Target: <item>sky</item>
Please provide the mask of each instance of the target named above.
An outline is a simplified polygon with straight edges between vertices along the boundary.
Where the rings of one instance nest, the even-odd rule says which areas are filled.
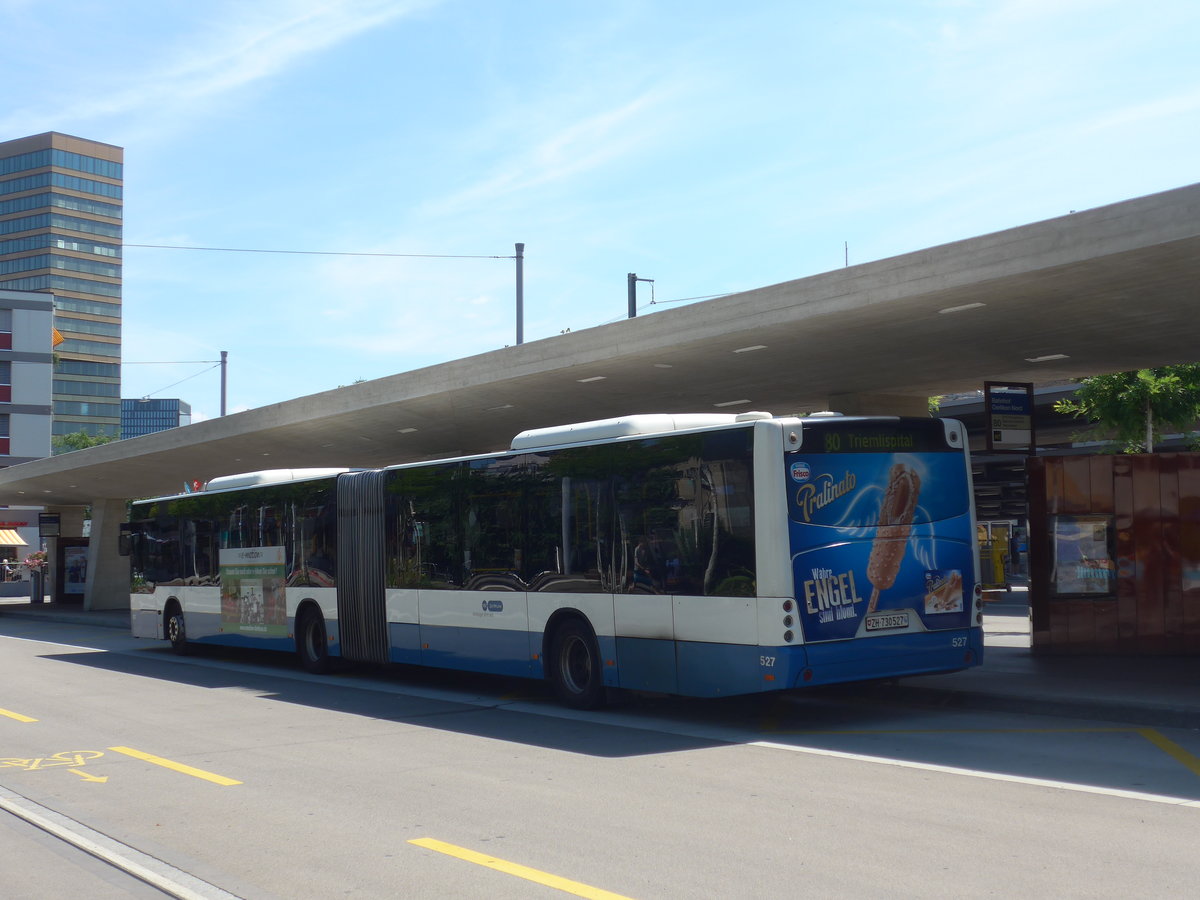
[[[741,0],[210,0],[200,5],[141,0],[1,0],[0,141],[54,130],[124,147],[123,397],[181,397],[200,421],[220,414],[220,351],[228,351],[228,412],[254,408],[516,344],[515,243],[524,243],[524,341],[528,343],[616,321],[627,316],[627,272],[654,280],[638,285],[638,315],[860,264],[1200,181],[1200,3],[1189,0]]]

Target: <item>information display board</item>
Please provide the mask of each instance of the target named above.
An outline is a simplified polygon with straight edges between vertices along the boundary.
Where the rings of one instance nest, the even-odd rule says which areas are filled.
[[[986,447],[989,452],[1011,452],[1033,455],[1035,451],[1034,407],[1033,388],[1032,383],[1014,383],[984,382]]]

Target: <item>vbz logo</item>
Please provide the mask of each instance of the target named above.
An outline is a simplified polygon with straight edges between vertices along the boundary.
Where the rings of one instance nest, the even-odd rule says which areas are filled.
[[[497,613],[503,611],[503,601],[499,600],[483,600],[481,604],[482,611]]]

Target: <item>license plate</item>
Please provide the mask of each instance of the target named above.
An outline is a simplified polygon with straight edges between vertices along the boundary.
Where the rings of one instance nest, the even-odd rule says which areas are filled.
[[[906,612],[867,615],[864,628],[868,631],[872,631],[907,628],[909,624],[909,616]]]

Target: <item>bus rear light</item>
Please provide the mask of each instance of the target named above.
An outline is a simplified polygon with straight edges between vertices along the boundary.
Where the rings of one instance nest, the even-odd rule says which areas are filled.
[[[964,654],[964,663],[969,665],[973,663],[975,657],[973,651],[967,650]]]
[[[802,674],[802,681],[809,682],[813,680],[814,675],[811,669],[806,668]]]
[[[794,636],[793,631],[789,630],[784,633],[784,641],[790,644],[793,640]]]
[[[793,617],[790,614],[784,617],[783,623],[785,627],[790,628],[794,623]]]
[[[977,624],[982,625],[983,621],[982,612],[977,612],[976,616],[976,620]]]
[[[793,603],[790,599],[784,601],[782,605],[783,611],[789,613],[793,610]]]
[[[768,682],[772,682],[775,680],[775,676],[772,674],[768,674],[764,676],[764,680]]]

